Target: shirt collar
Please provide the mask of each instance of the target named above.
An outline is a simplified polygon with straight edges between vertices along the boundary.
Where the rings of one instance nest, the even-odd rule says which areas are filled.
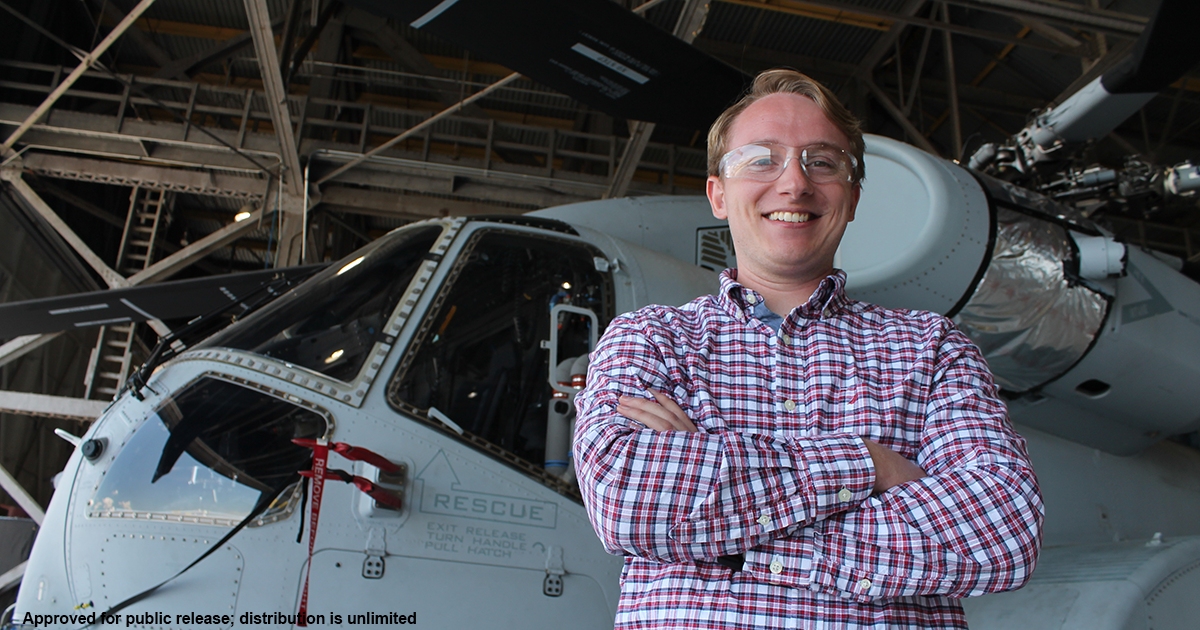
[[[802,316],[814,318],[834,316],[849,306],[851,302],[845,293],[846,274],[843,270],[835,269],[833,273],[823,279],[808,301],[797,309]],[[720,284],[721,288],[718,298],[719,303],[729,312],[736,315],[740,313],[744,314],[752,312],[754,305],[761,304],[762,296],[756,292],[737,282],[737,269],[731,267],[720,274]]]

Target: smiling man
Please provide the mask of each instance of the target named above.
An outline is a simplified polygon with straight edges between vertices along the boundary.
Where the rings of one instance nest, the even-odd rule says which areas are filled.
[[[851,300],[844,294],[845,274],[833,266],[835,251],[855,212],[862,186],[864,146],[859,124],[825,87],[792,70],[771,70],[760,75],[746,96],[717,119],[710,132],[708,194],[715,217],[729,220],[739,266],[722,273],[720,291],[679,308],[652,306],[614,319],[591,358],[587,388],[577,397],[576,466],[592,522],[609,552],[626,555],[617,628],[966,628],[958,598],[1020,587],[1028,580],[1039,550],[1044,508],[1023,440],[1013,431],[986,365],[974,345],[945,318],[928,312],[887,309]]]

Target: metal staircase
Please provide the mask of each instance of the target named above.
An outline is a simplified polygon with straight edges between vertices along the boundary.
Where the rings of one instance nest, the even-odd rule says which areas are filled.
[[[131,193],[129,210],[115,268],[127,277],[147,268],[153,263],[156,243],[168,224],[174,194],[166,191],[135,186]],[[132,323],[115,324],[100,327],[96,346],[92,352],[85,378],[86,398],[96,400],[110,400],[115,397],[128,377],[136,351],[143,356],[147,353],[136,333],[137,325]]]

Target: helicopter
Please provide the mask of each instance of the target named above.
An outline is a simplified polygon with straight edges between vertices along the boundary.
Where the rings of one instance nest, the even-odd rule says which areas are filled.
[[[303,625],[385,625],[420,623],[441,627],[611,627],[622,561],[604,552],[587,519],[571,459],[572,397],[586,378],[587,355],[612,317],[650,303],[679,304],[715,289],[717,271],[737,264],[729,232],[701,197],[652,197],[584,202],[515,216],[442,218],[404,226],[330,266],[201,341],[173,346],[169,337],[81,438],[60,477],[6,627]],[[1200,584],[1200,450],[1162,438],[1200,429],[1191,388],[1200,372],[1200,360],[1180,350],[1200,343],[1200,288],[1177,260],[1123,243],[1077,209],[1053,197],[879,136],[866,137],[869,180],[837,257],[851,297],[889,306],[937,311],[951,317],[981,347],[1008,399],[1010,417],[1027,440],[1048,508],[1043,553],[1031,583],[1019,591],[963,600],[973,628],[1186,627],[1200,612],[1191,595]]]

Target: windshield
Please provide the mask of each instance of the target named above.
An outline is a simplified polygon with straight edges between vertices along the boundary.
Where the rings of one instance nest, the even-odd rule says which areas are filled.
[[[197,347],[225,347],[248,351],[304,367],[345,382],[353,381],[376,343],[383,340],[387,322],[427,254],[442,232],[442,225],[426,225],[398,231],[378,240],[339,262],[261,310],[203,342]]]
[[[546,462],[547,409],[554,396],[548,381],[551,371],[548,348],[551,326],[557,327],[559,361],[576,360],[587,355],[592,326],[588,318],[552,315],[555,305],[569,305],[594,312],[601,327],[612,317],[612,290],[610,276],[597,270],[595,261],[603,253],[581,242],[503,230],[485,229],[474,233],[430,310],[390,384],[389,400],[395,408],[436,409],[465,431],[539,468]]]
[[[88,508],[91,517],[162,518],[212,524],[233,525],[250,513],[261,497],[299,480],[296,472],[311,467],[311,450],[294,445],[292,438],[316,438],[326,434],[327,422],[320,413],[258,390],[213,377],[204,377],[170,398],[152,414],[125,444],[103,480]],[[290,502],[292,493],[284,492],[276,503]]]

